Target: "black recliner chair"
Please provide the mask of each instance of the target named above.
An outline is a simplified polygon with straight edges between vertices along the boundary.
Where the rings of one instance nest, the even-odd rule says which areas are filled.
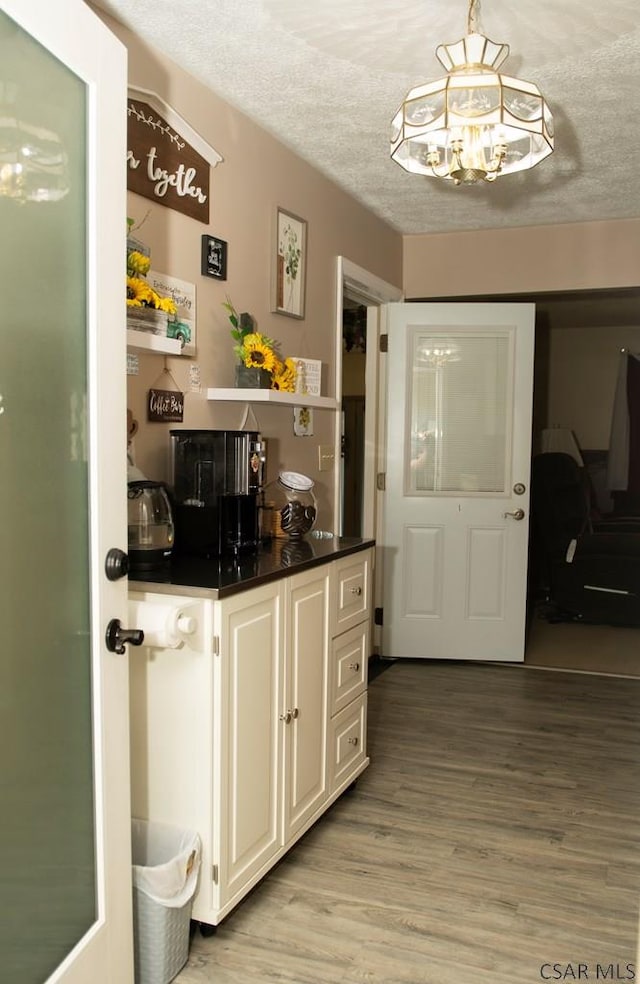
[[[593,518],[589,486],[583,471],[569,454],[548,452],[534,456],[532,465],[530,563],[534,590],[548,602],[547,614],[551,621],[578,620],[592,623],[640,626],[640,522],[639,518],[602,520]]]

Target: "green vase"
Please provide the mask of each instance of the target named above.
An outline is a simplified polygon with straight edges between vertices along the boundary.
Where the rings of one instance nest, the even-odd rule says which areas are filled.
[[[235,368],[235,387],[243,389],[271,389],[271,374],[266,370],[259,368],[249,368],[243,365],[237,365]]]

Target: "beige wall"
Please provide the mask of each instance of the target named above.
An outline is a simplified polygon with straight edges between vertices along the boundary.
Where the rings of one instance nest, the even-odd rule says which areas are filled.
[[[403,287],[407,298],[447,297],[565,291],[640,285],[640,218],[547,226],[486,230],[463,233],[449,233],[404,237]],[[458,189],[462,194],[473,189]]]
[[[640,327],[558,329],[550,331],[550,357],[548,391],[548,425],[566,427],[574,431],[581,447],[585,449],[608,449],[612,408],[621,347],[640,352]]]
[[[135,194],[129,194],[128,215],[143,226],[134,234],[152,248],[152,268],[196,284],[197,326],[197,357],[204,388],[233,386],[234,360],[227,316],[220,304],[228,293],[238,311],[248,311],[256,318],[258,330],[280,341],[283,354],[323,360],[323,395],[335,395],[335,257],[342,255],[374,274],[400,286],[402,273],[402,237],[227,103],[111,19],[97,12],[128,47],[130,84],[156,92],[225,158],[211,173],[211,210],[209,227]],[[315,478],[320,505],[319,525],[330,529],[333,519],[332,474],[318,474],[317,443],[333,443],[334,413],[314,410],[314,437],[298,438],[293,435],[293,410],[280,407],[259,407],[255,410],[260,430],[269,442],[269,478],[275,477],[280,467],[298,470]],[[277,204],[308,221],[306,318],[302,321],[270,313],[270,268],[274,242],[273,221]],[[134,448],[137,465],[152,479],[168,479],[168,425],[146,423],[146,390],[159,383],[164,361],[159,356],[140,356],[140,375],[129,378],[128,403],[140,425]],[[212,404],[201,394],[187,392],[183,427],[238,428],[244,412],[244,404]],[[200,276],[201,235],[208,232],[228,242],[228,281],[220,282]],[[168,368],[182,390],[188,391],[188,359],[168,358]]]

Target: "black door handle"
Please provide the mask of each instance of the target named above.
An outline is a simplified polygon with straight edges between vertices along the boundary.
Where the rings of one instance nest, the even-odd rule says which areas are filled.
[[[112,619],[108,624],[105,636],[106,646],[108,651],[120,654],[125,654],[125,644],[130,644],[134,646],[141,646],[144,640],[144,631],[137,629],[124,629],[118,619]]]

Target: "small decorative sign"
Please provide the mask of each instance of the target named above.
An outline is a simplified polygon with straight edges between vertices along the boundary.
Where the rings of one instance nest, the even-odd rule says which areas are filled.
[[[296,392],[302,394],[319,396],[321,393],[321,376],[322,364],[321,360],[316,360],[297,357],[292,357],[296,367]]]
[[[306,407],[294,407],[294,434],[299,437],[313,436],[314,431],[313,422],[313,410]]]
[[[201,249],[201,275],[208,276],[221,280],[226,280],[227,272],[227,243],[224,241],[215,237],[207,235],[203,235]]]
[[[222,159],[174,110],[154,93],[130,87],[127,105],[128,122],[127,133],[127,186],[129,190],[205,223],[209,223],[210,169]]]
[[[184,395],[181,391],[172,390],[150,389],[148,395],[147,419],[151,422],[182,422],[184,410]]]
[[[194,284],[182,280],[154,270],[149,270],[146,277],[147,283],[160,297],[169,298],[173,301],[176,307],[176,313],[172,318],[168,319],[164,330],[168,338],[180,340],[182,347],[180,355],[189,356],[196,356],[196,289]]]

